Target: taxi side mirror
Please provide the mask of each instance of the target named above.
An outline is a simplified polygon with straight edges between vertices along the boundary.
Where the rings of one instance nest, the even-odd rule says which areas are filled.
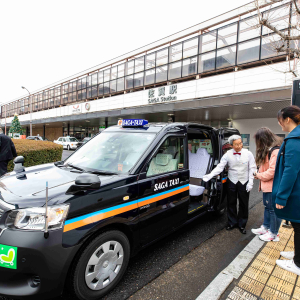
[[[19,173],[25,171],[25,168],[23,166],[24,161],[24,157],[22,156],[17,156],[14,160],[14,170],[12,171],[16,171],[14,172]]]
[[[71,187],[67,190],[66,194],[75,194],[78,192],[88,190],[95,190],[100,188],[101,184],[100,180],[98,176],[94,174],[82,174],[78,176],[75,181],[75,184],[70,186]]]

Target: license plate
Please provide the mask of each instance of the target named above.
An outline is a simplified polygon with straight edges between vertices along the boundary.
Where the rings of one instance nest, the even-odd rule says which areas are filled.
[[[0,267],[8,268],[13,269],[17,269],[17,250],[18,248],[16,247],[5,245],[0,244]]]

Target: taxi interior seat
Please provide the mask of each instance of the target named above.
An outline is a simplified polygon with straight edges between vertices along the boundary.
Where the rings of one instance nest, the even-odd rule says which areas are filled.
[[[190,196],[198,196],[202,195],[205,189],[205,187],[201,185],[202,183],[202,179],[205,174],[207,174],[207,170],[210,168],[210,164],[212,160],[211,156],[207,151],[207,149],[203,148],[198,148],[197,152],[192,154],[189,150],[189,158],[190,180]]]
[[[160,153],[158,153],[151,161],[149,168],[147,172],[147,176],[151,176],[154,175],[168,172],[177,170],[178,161],[177,159],[173,159],[172,154]]]

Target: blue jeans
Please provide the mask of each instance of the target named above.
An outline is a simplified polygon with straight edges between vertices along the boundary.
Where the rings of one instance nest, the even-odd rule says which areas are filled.
[[[265,207],[264,214],[264,221],[263,226],[271,231],[272,234],[277,235],[278,233],[279,228],[281,224],[282,219],[279,219],[276,215],[274,209],[274,207],[272,201],[272,193],[270,192],[268,193],[263,193],[263,203]]]

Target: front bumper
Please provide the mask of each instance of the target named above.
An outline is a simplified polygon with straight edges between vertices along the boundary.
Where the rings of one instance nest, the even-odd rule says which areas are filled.
[[[29,232],[6,229],[0,237],[0,244],[18,247],[17,252],[17,269],[11,269],[0,267],[0,295],[20,299],[26,298],[29,299],[43,299],[52,298],[58,296],[62,293],[68,271],[71,263],[80,246],[65,248],[62,247],[62,230],[50,231],[49,236],[46,240],[43,232]]]

